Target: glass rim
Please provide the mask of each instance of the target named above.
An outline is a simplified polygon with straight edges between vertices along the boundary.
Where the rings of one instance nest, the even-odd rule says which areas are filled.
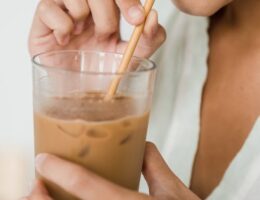
[[[137,71],[117,72],[107,72],[87,71],[78,71],[67,69],[61,68],[55,67],[57,66],[46,65],[39,63],[36,59],[43,55],[53,54],[72,53],[80,53],[80,54],[84,53],[101,54],[110,55],[114,55],[118,56],[122,58],[124,54],[120,53],[116,53],[107,51],[87,50],[57,50],[53,51],[48,51],[36,54],[37,55],[32,56],[31,60],[34,66],[32,67],[37,67],[35,66],[45,69],[51,69],[55,70],[66,71],[74,73],[84,74],[95,75],[119,75],[138,74],[146,72],[151,72],[157,69],[155,62],[150,59],[138,57],[139,56],[133,56],[132,59],[139,61],[148,63],[149,66],[141,70]]]

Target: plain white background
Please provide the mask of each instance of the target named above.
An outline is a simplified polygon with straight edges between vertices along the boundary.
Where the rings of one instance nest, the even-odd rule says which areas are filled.
[[[34,172],[33,167],[33,130],[32,107],[32,82],[30,57],[27,50],[27,39],[33,15],[38,1],[30,0],[23,0],[19,1],[9,0],[8,1],[0,0],[0,178],[0,200],[13,200],[28,192],[30,183],[33,177]],[[169,0],[162,0],[156,2],[156,7],[160,13],[160,20],[164,25],[172,6]],[[123,23],[123,34],[124,38],[128,38],[132,28]]]

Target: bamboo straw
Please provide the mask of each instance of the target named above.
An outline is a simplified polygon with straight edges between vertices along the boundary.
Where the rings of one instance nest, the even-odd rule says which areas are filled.
[[[141,36],[144,29],[146,19],[152,8],[155,0],[146,0],[144,7],[145,13],[145,19],[143,23],[135,27],[128,45],[125,51],[118,70],[117,73],[117,74],[121,74],[127,71],[128,66],[130,62],[136,48],[138,42]],[[112,82],[106,95],[105,100],[108,100],[112,98],[115,94],[117,90],[121,78],[119,77],[115,77],[112,81]]]

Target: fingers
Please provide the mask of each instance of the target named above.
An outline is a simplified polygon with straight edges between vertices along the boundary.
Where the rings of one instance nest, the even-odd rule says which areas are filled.
[[[150,192],[152,195],[159,196],[161,192],[170,191],[177,187],[173,186],[175,181],[180,182],[177,178],[171,171],[157,149],[154,144],[150,143],[147,143],[146,146],[144,162],[143,171],[144,176],[148,184]]]
[[[50,181],[55,183],[70,193],[81,199],[88,199],[95,200],[104,199],[105,196],[107,200],[138,199],[143,196],[135,193],[126,189],[120,187],[86,170],[81,167],[51,155],[46,154],[42,154],[37,156],[36,161],[36,168],[39,173],[44,177]]]
[[[33,187],[31,192],[29,196],[27,197],[25,197],[19,200],[52,200],[48,195],[48,193],[44,186],[42,182],[38,180],[36,180]]]
[[[152,10],[147,17],[143,33],[138,43],[137,47],[135,51],[135,56],[146,58],[149,57],[162,45],[166,38],[166,34],[165,30],[158,22],[158,15],[156,11]],[[123,53],[127,45],[127,43],[123,42],[125,43],[120,43],[117,48],[117,52],[119,53]]]
[[[88,15],[90,14],[90,10],[89,8],[86,0],[72,0],[74,1],[68,0],[63,0],[66,8],[69,12],[69,13],[75,21],[80,21],[85,20]]]
[[[79,34],[83,31],[84,25],[84,21],[90,13],[90,11],[86,0],[62,0],[64,1],[56,0],[56,2],[53,0],[43,0],[39,3],[33,23],[32,27],[31,36],[33,38],[39,38],[47,35],[53,32],[57,41],[61,45],[65,45],[69,42],[72,31],[74,31],[74,34]],[[67,12],[65,11],[65,7],[69,11]]]
[[[172,199],[193,200],[199,200],[199,198],[182,183],[180,179],[172,172],[160,154],[158,150],[153,143],[147,143],[145,153],[143,172],[145,178],[149,186],[150,194],[154,196],[159,199],[163,197],[166,199]]]
[[[81,34],[84,28],[85,20],[89,15],[90,13],[90,9],[88,5],[86,0],[63,0],[66,8],[69,12],[70,16],[73,18],[75,25],[74,34],[79,35],[77,34]]]
[[[140,40],[140,47],[141,45],[147,48],[149,48],[149,47],[153,50],[154,50],[160,47],[161,43],[162,45],[166,38],[166,32],[164,28],[159,24],[158,19],[158,14],[156,10],[152,10],[149,14],[146,21],[144,29],[143,35]],[[154,42],[151,42],[152,41]]]
[[[143,33],[144,36],[148,38],[152,38],[158,31],[159,27],[158,19],[158,15],[157,11],[153,10],[149,13],[149,14],[146,21]]]
[[[166,32],[164,28],[158,23],[158,15],[156,11],[154,10],[152,10],[149,14],[147,18],[146,23],[144,29],[143,35],[141,37],[138,45],[136,51],[141,57],[148,57],[152,55],[164,42],[166,38]]]
[[[89,5],[95,25],[95,31],[97,36],[101,38],[106,38],[106,36],[109,36],[119,30],[119,12],[114,2],[114,0],[88,0]]]
[[[35,21],[34,22],[32,32],[32,37],[40,37],[45,35],[53,31],[54,34],[57,41],[60,45],[65,45],[67,44],[69,40],[70,34],[74,27],[74,24],[72,20],[67,13],[60,8],[53,0],[44,0],[39,4],[38,8]]]
[[[132,25],[136,25],[140,24],[144,21],[145,17],[145,13],[143,8],[140,2],[140,0],[116,0],[116,2],[122,13],[128,22],[132,24]]]
[[[33,195],[48,195],[48,192],[41,181],[37,180],[34,182],[34,185],[30,194]]]
[[[147,143],[146,148],[144,161],[143,172],[145,178],[148,184],[149,188],[150,194],[157,197],[163,197],[161,196],[168,197],[173,197],[177,199],[198,199],[193,193],[186,188],[184,184],[180,181],[176,175],[172,173],[172,172],[160,154],[158,150],[155,146],[155,145],[151,143]]]

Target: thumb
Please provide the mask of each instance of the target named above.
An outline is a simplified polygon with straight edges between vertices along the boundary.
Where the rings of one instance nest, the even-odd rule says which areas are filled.
[[[31,195],[48,195],[48,192],[44,186],[43,182],[39,180],[36,180],[34,183],[31,193]]]
[[[159,196],[168,194],[177,189],[181,187],[185,187],[183,184],[177,177],[170,169],[166,163],[156,147],[153,143],[148,142],[146,145],[145,155],[144,160],[143,173],[146,180],[148,184],[150,193],[153,196]]]

